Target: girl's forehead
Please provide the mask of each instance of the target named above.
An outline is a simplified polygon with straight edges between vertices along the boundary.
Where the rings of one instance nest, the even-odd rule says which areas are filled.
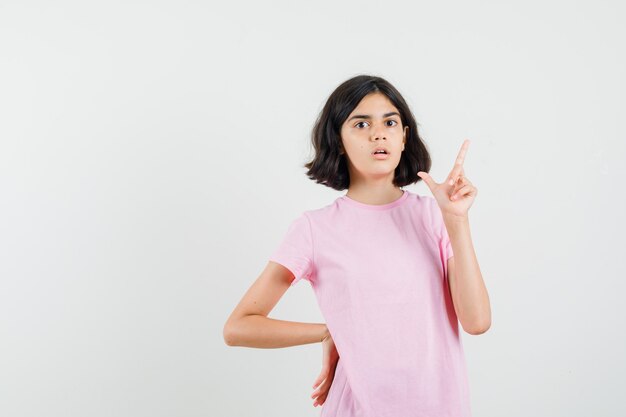
[[[393,112],[398,112],[398,110],[388,98],[383,93],[371,93],[363,98],[351,113],[351,116],[355,114],[367,114],[370,116],[374,116],[387,117],[383,115],[385,114]]]

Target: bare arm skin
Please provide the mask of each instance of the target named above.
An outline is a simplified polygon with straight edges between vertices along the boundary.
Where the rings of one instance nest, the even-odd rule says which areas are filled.
[[[280,320],[266,317],[285,293],[295,278],[289,269],[280,264],[270,261],[255,282],[251,285],[227,320],[223,328],[223,335],[225,343],[229,346],[235,346],[259,348],[279,348],[321,342],[329,333],[325,323],[308,323]]]
[[[469,334],[476,335],[486,332],[491,327],[491,310],[489,296],[482,276],[474,249],[470,232],[468,211],[477,195],[478,190],[465,175],[463,164],[470,141],[466,139],[462,145],[453,168],[444,183],[436,183],[428,173],[422,171],[418,172],[418,176],[423,179],[431,191],[438,204],[450,241],[454,255],[448,259],[448,280],[451,294],[456,314],[464,330]]]
[[[259,348],[279,348],[321,342],[323,349],[322,369],[313,386],[314,391],[311,397],[314,401],[314,406],[322,405],[325,401],[331,387],[339,357],[330,333],[325,323],[307,323],[279,320],[266,317],[285,293],[295,278],[292,272],[281,264],[270,261],[257,279],[246,292],[226,322],[223,328],[223,335],[225,343],[230,346],[237,346]]]
[[[465,219],[459,220],[446,218],[445,223],[448,231],[455,256],[450,257],[447,262],[448,274],[448,282],[456,314],[464,330],[471,335],[479,335],[484,333],[491,327],[491,313],[489,296],[484,282],[476,256],[470,234],[469,220]]]

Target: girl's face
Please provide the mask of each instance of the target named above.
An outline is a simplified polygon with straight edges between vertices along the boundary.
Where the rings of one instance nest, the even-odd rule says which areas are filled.
[[[381,178],[393,180],[394,171],[399,163],[406,139],[407,126],[403,128],[398,110],[385,95],[376,91],[365,96],[344,122],[341,129],[341,136],[343,147],[345,151],[351,180],[367,178]],[[386,149],[386,155],[378,155],[373,152],[378,148]]]

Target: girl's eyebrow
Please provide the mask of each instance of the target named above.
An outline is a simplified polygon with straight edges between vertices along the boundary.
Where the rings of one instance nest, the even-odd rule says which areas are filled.
[[[371,119],[371,116],[369,115],[355,115],[348,119],[348,121],[349,121],[356,118]],[[400,116],[400,114],[396,112],[391,112],[383,114],[383,118],[385,118],[394,115]]]

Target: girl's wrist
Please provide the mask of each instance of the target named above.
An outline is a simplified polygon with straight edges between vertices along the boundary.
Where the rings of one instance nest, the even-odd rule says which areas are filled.
[[[446,213],[442,213],[442,216],[444,220],[444,222],[453,223],[467,223],[469,222],[469,218],[468,214],[462,215],[462,216],[451,214]]]

